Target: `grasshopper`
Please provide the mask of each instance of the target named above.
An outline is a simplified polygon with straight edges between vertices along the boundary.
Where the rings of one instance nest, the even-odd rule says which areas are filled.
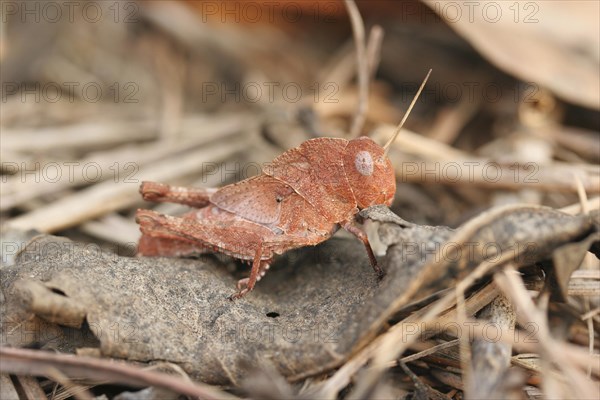
[[[262,170],[262,174],[216,189],[176,187],[161,183],[143,182],[140,191],[145,201],[172,202],[190,206],[195,209],[179,217],[163,215],[151,210],[137,210],[136,218],[142,233],[137,252],[145,256],[182,256],[208,251],[223,253],[238,259],[252,262],[250,276],[238,281],[237,290],[230,298],[237,299],[252,291],[258,281],[264,276],[275,256],[296,248],[316,245],[328,239],[341,227],[356,236],[364,244],[374,271],[381,277],[384,273],[378,265],[366,235],[354,222],[359,210],[375,205],[391,205],[396,191],[395,171],[387,155],[390,145],[398,134],[429,77],[430,70],[395,132],[383,148],[366,136],[350,140],[339,138],[315,138],[285,152]]]

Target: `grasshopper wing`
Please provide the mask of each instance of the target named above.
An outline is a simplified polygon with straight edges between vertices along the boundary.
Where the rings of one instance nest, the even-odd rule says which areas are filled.
[[[281,202],[295,192],[293,189],[284,183],[272,177],[265,175],[260,176],[252,177],[240,182],[226,186],[221,188],[210,197],[210,202],[221,209],[225,210],[251,221],[262,224],[273,224],[278,222],[281,214]]]

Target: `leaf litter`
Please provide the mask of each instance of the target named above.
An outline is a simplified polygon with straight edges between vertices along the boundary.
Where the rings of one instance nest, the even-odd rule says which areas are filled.
[[[54,51],[5,56],[8,81],[81,80],[89,77],[80,65],[104,48],[105,83],[132,81],[144,89],[139,103],[124,107],[113,102],[60,101],[20,102],[19,95],[7,96],[2,119],[2,265],[1,272],[2,397],[90,398],[120,391],[121,398],[176,398],[176,393],[200,398],[269,397],[367,398],[556,397],[595,398],[599,390],[598,340],[600,296],[599,245],[600,172],[597,150],[597,110],[592,75],[572,73],[566,81],[552,80],[532,62],[515,62],[529,55],[525,45],[501,52],[509,38],[500,32],[506,25],[444,23],[445,14],[412,2],[433,24],[411,19],[398,30],[399,9],[359,4],[350,24],[342,4],[326,16],[347,25],[336,41],[322,40],[323,27],[311,20],[277,26],[283,34],[248,33],[243,26],[217,23],[210,29],[193,10],[197,3],[138,3],[145,26],[134,32],[103,20],[103,31],[131,40],[107,47],[108,36],[93,35],[86,24],[36,24],[34,29],[47,35],[60,26],[61,43]],[[456,103],[445,97],[422,100],[389,152],[399,180],[392,211],[379,206],[360,212],[387,276],[377,281],[361,243],[340,235],[318,246],[285,253],[248,297],[233,303],[226,298],[246,269],[226,257],[207,255],[193,259],[131,258],[138,235],[131,213],[142,203],[136,192],[142,178],[203,187],[219,186],[246,176],[229,172],[233,163],[259,164],[315,135],[347,137],[345,132],[362,131],[383,145],[400,117],[403,106],[429,67],[434,68],[431,85],[472,80],[523,95]],[[205,82],[302,82],[306,89],[316,75],[335,82],[340,101],[266,102],[228,101],[202,95]],[[596,62],[567,43],[539,37],[539,24],[520,31],[532,43],[543,43],[537,61],[563,59],[551,67],[563,71]],[[105,173],[99,178],[61,176],[58,181],[23,179],[24,163],[96,163]],[[350,41],[361,11],[369,28]],[[182,207],[162,203],[154,209],[166,214],[182,212]],[[301,25],[312,33],[302,40],[289,40]],[[8,35],[21,35],[27,24],[12,23]],[[567,35],[587,33],[565,22]],[[491,164],[501,179],[486,179]],[[539,15],[556,15],[558,4]],[[444,173],[458,165],[458,177]],[[325,58],[316,44],[331,49]],[[551,18],[539,18],[544,30]],[[420,54],[417,65],[406,64]],[[31,57],[41,62],[22,64]]]

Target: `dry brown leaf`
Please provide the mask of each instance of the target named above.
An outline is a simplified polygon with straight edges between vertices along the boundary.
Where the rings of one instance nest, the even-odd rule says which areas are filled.
[[[598,72],[600,68],[600,2],[594,1],[497,2],[488,0],[480,2],[442,2],[431,0],[422,0],[484,56],[498,67],[524,81],[550,89],[558,96],[572,103],[595,109],[600,109],[600,76]]]
[[[69,298],[63,310],[55,310],[54,321],[64,321],[63,317],[73,313],[71,305],[84,308],[86,314],[88,342],[84,347],[93,347],[97,336],[102,355],[144,362],[168,361],[179,365],[194,378],[210,383],[238,383],[253,370],[257,359],[268,359],[280,374],[293,379],[326,371],[340,364],[360,346],[369,341],[399,306],[454,284],[485,258],[479,245],[469,257],[453,258],[451,252],[441,253],[442,258],[436,260],[436,250],[464,241],[491,243],[501,249],[536,244],[515,255],[516,262],[527,263],[550,258],[552,250],[581,236],[593,228],[587,216],[574,217],[546,208],[512,206],[484,214],[456,230],[419,226],[406,222],[382,207],[362,213],[381,223],[379,233],[383,242],[390,246],[386,259],[387,276],[380,283],[372,273],[362,245],[354,240],[333,239],[320,246],[292,252],[281,258],[252,294],[234,303],[227,299],[235,286],[236,277],[212,256],[200,259],[128,258],[101,251],[98,247],[49,236],[41,236],[31,241],[17,258],[15,266],[2,269],[2,287],[8,305],[3,311],[3,337],[13,345],[26,345],[23,320],[34,310],[23,307],[25,298],[36,293],[15,290],[26,282],[38,282]],[[46,346],[66,348],[67,335],[47,336],[52,327],[39,324],[39,341]]]

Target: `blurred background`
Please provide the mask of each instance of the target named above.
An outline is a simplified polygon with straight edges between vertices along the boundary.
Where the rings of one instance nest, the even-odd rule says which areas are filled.
[[[122,253],[131,253],[139,234],[132,215],[137,207],[148,207],[137,193],[142,180],[206,187],[220,186],[259,173],[261,166],[282,152],[316,136],[350,137],[349,131],[359,103],[356,54],[348,13],[342,1],[245,1],[2,1],[0,57],[2,68],[0,209],[4,231],[18,236],[46,232],[115,247]],[[598,1],[467,2],[357,1],[365,25],[371,81],[365,126],[360,131],[383,144],[398,123],[429,68],[434,69],[431,78],[390,154],[398,173],[398,188],[393,210],[403,218],[419,223],[455,226],[492,205],[525,202],[564,208],[584,196],[595,197],[600,191],[600,77],[600,12]],[[163,204],[155,207],[165,213],[178,213],[177,206]]]

